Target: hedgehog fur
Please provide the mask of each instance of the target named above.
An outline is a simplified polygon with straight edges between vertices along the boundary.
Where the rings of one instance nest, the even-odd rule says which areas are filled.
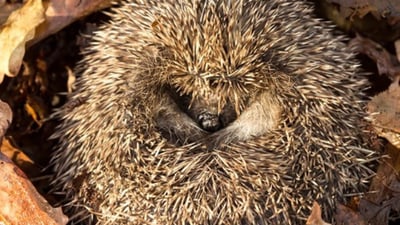
[[[112,18],[94,33],[78,69],[80,77],[68,103],[55,114],[63,121],[54,135],[60,142],[52,160],[55,171],[54,186],[68,197],[64,206],[72,212],[74,221],[82,220],[87,224],[170,224],[183,225],[206,224],[214,225],[251,224],[301,224],[310,212],[310,207],[315,199],[321,204],[325,218],[331,215],[337,202],[346,202],[347,196],[364,192],[373,173],[370,164],[377,158],[366,140],[366,123],[364,110],[365,98],[363,92],[368,86],[367,77],[358,70],[359,65],[352,52],[343,42],[345,37],[332,35],[333,26],[314,17],[309,3],[295,0],[254,0],[244,1],[222,0],[126,0],[118,3],[108,14]]]

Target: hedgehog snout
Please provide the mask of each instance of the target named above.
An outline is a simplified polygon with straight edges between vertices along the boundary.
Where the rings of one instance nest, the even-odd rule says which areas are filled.
[[[194,99],[192,94],[182,94],[174,88],[169,87],[168,90],[170,95],[179,108],[192,119],[192,121],[196,123],[198,127],[205,131],[210,132],[215,132],[224,128],[237,118],[235,110],[232,104],[229,100],[224,100],[225,103],[220,110],[220,101],[221,101],[220,97],[214,94],[206,97],[202,96],[196,96]]]
[[[208,112],[204,112],[200,114],[199,114],[197,119],[198,123],[201,127],[203,129],[210,132],[214,132],[221,129],[222,127],[222,122],[219,115],[217,114],[212,113]]]
[[[237,119],[237,115],[233,107],[229,102],[220,110],[218,110],[218,106],[217,102],[212,103],[208,102],[201,101],[196,101],[192,102],[192,105],[187,108],[186,111],[191,118],[197,123],[200,128],[208,132],[215,132],[225,128],[232,122]]]

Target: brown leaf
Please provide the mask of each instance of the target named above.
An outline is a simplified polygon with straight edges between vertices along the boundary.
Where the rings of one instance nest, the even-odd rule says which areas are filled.
[[[399,81],[400,77],[399,75],[391,85],[388,90],[375,96],[368,104],[368,111],[371,116],[373,126],[379,136],[386,138],[389,142],[395,146],[400,149],[400,88]]]
[[[7,103],[3,102],[0,99],[0,143],[2,139],[6,132],[6,131],[11,123],[12,119],[12,111],[10,107],[9,107]]]
[[[38,97],[33,95],[29,95],[28,97],[27,95],[27,100],[25,103],[24,107],[27,114],[30,115],[34,122],[40,127],[43,125],[43,122],[48,115],[49,113],[47,112],[45,104],[42,99]]]
[[[0,224],[10,224],[21,225],[26,224],[35,225],[44,224],[49,225],[66,224],[68,220],[66,216],[62,213],[61,208],[53,208],[47,203],[43,197],[38,194],[34,187],[29,181],[21,170],[17,167],[6,157],[0,152],[0,176],[1,180],[0,185]]]
[[[400,2],[391,0],[378,0],[380,1],[372,0],[328,0],[328,2],[336,3],[340,5],[340,9],[345,17],[352,17],[356,15],[361,18],[365,16],[366,14],[371,13],[374,17],[378,19],[387,18],[400,18]]]
[[[387,157],[385,157],[379,167],[376,175],[372,181],[369,192],[360,202],[359,209],[364,218],[371,224],[384,225],[389,223],[390,215],[394,212],[400,213],[400,182],[398,178],[398,175],[400,171],[400,151],[393,146],[387,145]]]
[[[38,177],[42,175],[42,168],[36,165],[30,157],[28,156],[21,150],[12,145],[9,139],[8,138],[4,138],[3,142],[0,142],[0,152],[2,153],[9,158],[30,177]]]
[[[31,45],[41,40],[46,37],[59,31],[76,20],[92,13],[110,6],[112,1],[113,0],[59,0],[57,1],[49,1],[45,14],[46,18],[45,22],[40,25],[37,30],[37,34],[34,40],[29,44]]]
[[[398,40],[396,40],[394,45],[395,45],[397,60],[399,63],[400,61],[400,39]]]
[[[347,225],[366,225],[366,223],[360,214],[352,209],[341,204],[338,204],[335,216],[336,224]]]
[[[400,62],[398,62],[396,57],[392,55],[385,49],[377,43],[367,38],[358,35],[350,41],[349,46],[354,47],[356,51],[366,55],[370,58],[376,62],[379,74],[386,74],[390,79],[395,80],[396,76],[400,76]]]
[[[331,224],[327,223],[322,219],[321,214],[321,209],[318,203],[314,201],[311,213],[307,220],[306,225],[329,225]]]
[[[17,9],[23,5],[21,3],[13,2],[7,3],[9,2],[4,2],[7,0],[0,0],[0,24],[4,23],[7,19],[10,14]]]

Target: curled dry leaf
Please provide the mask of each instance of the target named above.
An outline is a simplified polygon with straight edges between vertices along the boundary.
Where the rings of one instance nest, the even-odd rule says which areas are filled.
[[[59,31],[65,27],[78,19],[105,8],[111,5],[112,0],[59,0],[55,1],[49,1],[45,14],[46,18],[45,22],[40,25],[37,30],[37,34],[34,40],[29,43],[30,45],[35,43],[50,35],[55,33]]]
[[[387,50],[377,43],[367,38],[358,35],[350,41],[349,45],[354,48],[358,52],[366,55],[370,58],[376,62],[379,74],[385,74],[392,80],[393,80],[400,75],[400,63],[395,56],[390,54]]]
[[[346,225],[366,225],[366,223],[360,214],[352,209],[348,207],[338,203],[335,218],[335,220],[337,224]]]
[[[3,102],[0,99],[0,144],[1,142],[1,141],[6,132],[6,131],[11,123],[12,119],[12,111],[10,107],[9,107],[7,103]]]
[[[0,186],[0,224],[6,224],[23,225],[27,224],[34,225],[38,224],[55,225],[66,224],[68,220],[66,216],[62,213],[61,208],[53,208],[47,203],[43,197],[38,194],[34,187],[26,177],[25,174],[6,157],[0,152],[0,179],[1,177]]]
[[[11,76],[15,76],[18,72],[22,63],[22,60],[25,53],[25,44],[34,37],[36,27],[44,21],[44,9],[41,0],[27,0],[23,7],[13,12],[5,23],[0,27],[0,47],[1,51],[0,58],[0,84],[4,78],[4,74]]]
[[[28,177],[33,178],[39,177],[43,175],[42,170],[43,168],[39,166],[26,154],[20,149],[13,145],[13,142],[8,138],[4,138],[2,142],[0,142],[0,152],[2,153],[10,159],[21,169],[25,172]]]
[[[382,225],[389,224],[391,217],[397,218],[400,214],[400,181],[398,177],[400,170],[400,151],[393,146],[387,144],[387,149],[386,153],[388,157],[383,158],[382,162],[378,169],[376,176],[374,177],[370,186],[370,191],[365,197],[361,199],[359,206],[359,210],[363,216],[368,222],[368,224],[375,225]]]
[[[24,105],[25,110],[28,115],[30,115],[34,122],[40,127],[43,125],[43,122],[49,114],[49,112],[48,112],[45,104],[42,99],[36,96],[32,95],[31,96],[27,96],[27,99]]]
[[[390,143],[400,149],[400,87],[399,83],[400,75],[395,80],[390,86],[388,90],[374,97],[368,104],[368,112],[370,113],[373,120],[372,123],[374,128],[377,132],[379,136],[386,138]]]
[[[306,225],[329,225],[331,224],[327,223],[322,219],[321,214],[321,209],[318,203],[314,201],[311,213],[307,220]]]
[[[328,0],[328,2],[332,2],[340,5],[340,10],[342,14],[346,17],[352,17],[356,15],[361,18],[370,13],[377,19],[388,18],[388,19],[395,18],[400,18],[400,2],[391,0],[377,0],[379,1],[373,0]]]
[[[400,61],[400,39],[398,40],[396,40],[394,45],[395,45],[397,60],[399,63]]]

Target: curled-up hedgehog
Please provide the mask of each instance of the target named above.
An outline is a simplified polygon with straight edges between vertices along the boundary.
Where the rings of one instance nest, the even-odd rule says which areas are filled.
[[[332,25],[313,17],[310,3],[291,0],[124,0],[112,9],[109,22],[101,26],[94,34],[77,71],[81,75],[67,105],[55,114],[62,120],[55,135],[60,141],[52,161],[55,171],[54,186],[66,195],[66,207],[72,214],[73,220],[100,224],[227,225],[302,224],[309,213],[314,200],[322,205],[324,218],[330,218],[337,202],[347,202],[348,196],[363,193],[373,173],[372,165],[377,156],[366,139],[367,122],[364,111],[365,95],[363,91],[368,87],[367,77],[358,70],[359,64],[351,50],[343,43],[344,37],[332,35]]]

